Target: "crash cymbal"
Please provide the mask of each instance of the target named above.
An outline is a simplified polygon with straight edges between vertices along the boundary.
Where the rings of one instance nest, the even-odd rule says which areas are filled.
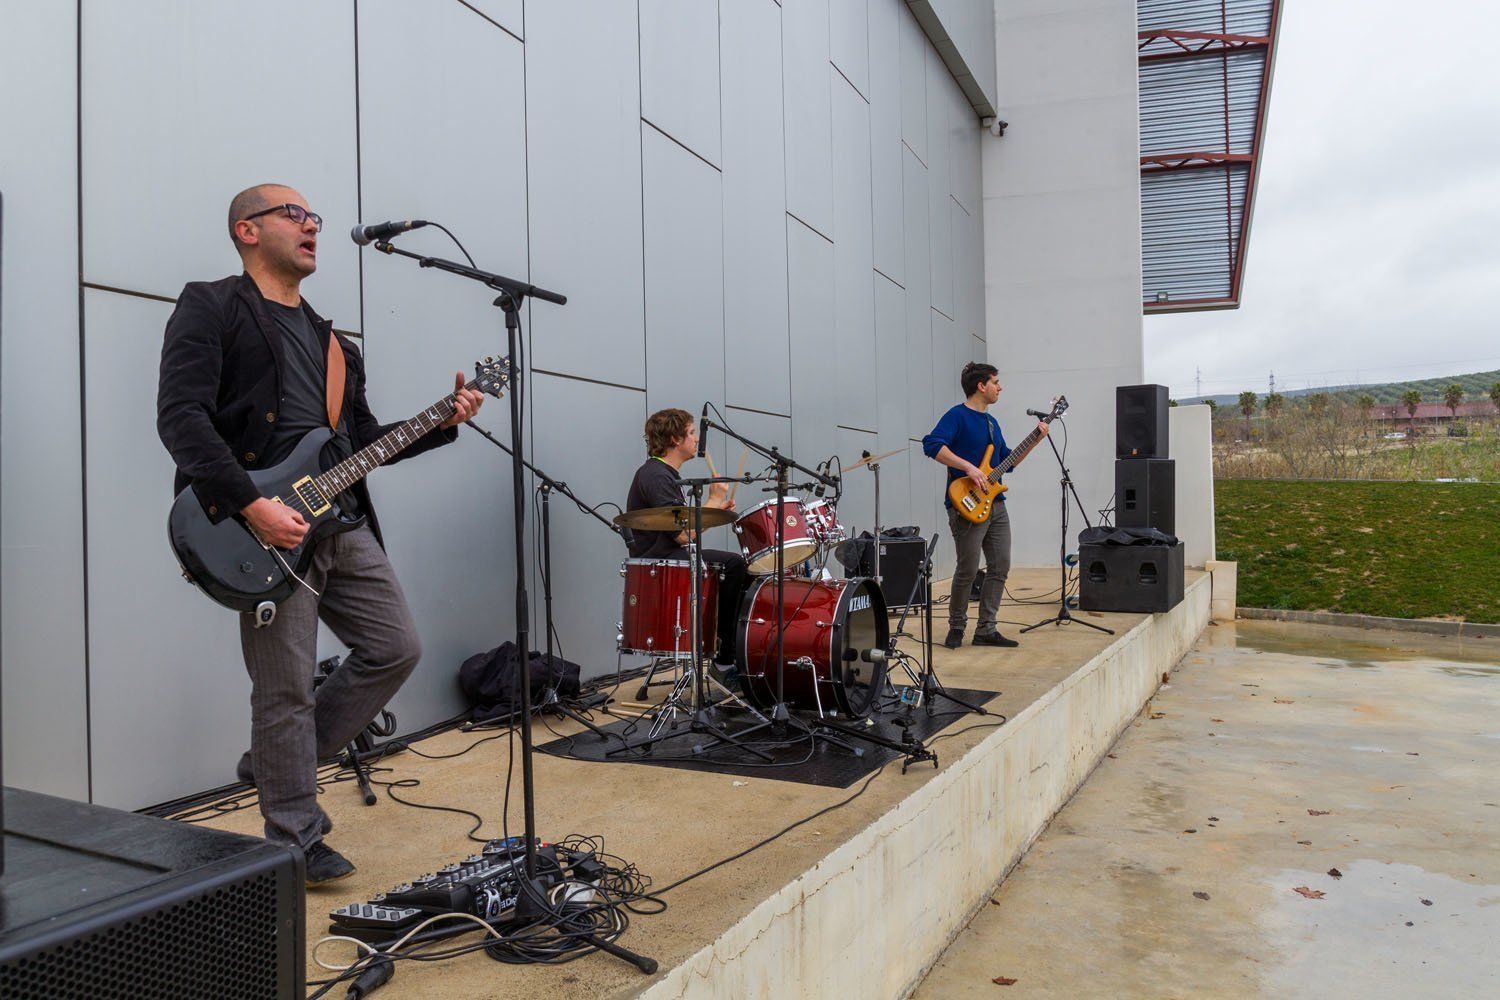
[[[884,459],[903,452],[907,450],[906,448],[899,448],[880,454],[867,456],[851,464],[843,465],[843,470],[846,472],[864,465],[876,463]]]
[[[685,505],[675,505],[651,508],[643,508],[620,514],[613,519],[614,525],[637,530],[678,532],[693,526],[693,508]],[[704,507],[701,511],[701,525],[705,529],[731,523],[737,518],[733,512],[720,508]]]

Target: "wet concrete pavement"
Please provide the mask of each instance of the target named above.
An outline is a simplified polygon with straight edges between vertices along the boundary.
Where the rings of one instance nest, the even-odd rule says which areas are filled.
[[[1466,640],[1285,623],[1243,621],[1211,628],[1098,768],[917,989],[917,997],[1426,997],[1500,997],[1500,640]]]

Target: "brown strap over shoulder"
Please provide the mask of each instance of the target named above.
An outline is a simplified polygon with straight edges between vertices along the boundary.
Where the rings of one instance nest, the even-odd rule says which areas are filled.
[[[327,374],[326,391],[327,414],[330,428],[337,429],[345,394],[346,376],[346,366],[344,353],[336,335],[330,330],[328,351],[325,365]]]

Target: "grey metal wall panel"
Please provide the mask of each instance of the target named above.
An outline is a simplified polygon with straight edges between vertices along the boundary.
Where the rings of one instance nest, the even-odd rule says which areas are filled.
[[[902,103],[900,44],[900,22],[905,13],[901,0],[870,0],[869,39],[871,68],[870,101],[870,156],[872,183],[873,229],[873,266],[898,284],[904,284],[905,256],[902,241],[901,187],[902,183],[902,152],[901,129]]]
[[[901,446],[908,438],[908,379],[909,369],[906,326],[906,291],[885,276],[876,273],[874,280],[874,325],[873,354],[875,374],[873,394],[877,405],[876,429],[879,435],[880,452]]]
[[[473,8],[518,37],[523,37],[524,22],[522,0],[461,0],[464,4]],[[362,11],[367,0],[359,0]]]
[[[827,360],[836,356],[834,296],[834,246],[795,218],[787,218],[790,322],[792,412],[795,455],[820,459],[836,452],[837,446],[838,403],[828,384]]]
[[[868,98],[870,94],[869,84],[870,70],[868,11],[869,0],[829,0],[830,32],[830,60],[862,96]]]
[[[633,473],[647,456],[641,432],[647,413],[645,393],[635,390],[585,384],[539,373],[532,381],[532,461],[555,478],[564,481],[581,499],[593,506],[609,500],[623,507]],[[628,553],[621,539],[561,495],[554,494],[550,502],[555,623],[562,645],[561,654],[582,666],[584,678],[615,672],[617,663],[616,622],[620,619],[622,588],[618,568]],[[578,431],[579,399],[586,394],[589,424],[608,430],[588,450],[588,461],[580,461]],[[538,586],[531,595],[537,621],[534,645],[542,649],[543,590]],[[528,511],[529,523],[538,524],[534,506]],[[608,518],[616,512],[606,507],[600,511]]]
[[[961,401],[962,395],[959,379],[960,365],[958,359],[959,334],[953,321],[934,308],[929,312],[932,328],[932,377],[934,408],[933,419],[954,403]]]
[[[977,258],[982,263],[982,253],[976,247],[980,239],[980,223],[978,218],[971,216],[957,200],[949,199],[950,230],[953,248],[955,322],[960,334],[973,336],[982,328],[982,300],[974,294],[971,285]]]
[[[868,103],[837,73],[832,82],[834,93],[833,141],[835,178],[834,196],[835,322],[837,344],[835,378],[839,408],[839,423],[871,431],[875,430],[874,290],[869,111]]]
[[[784,0],[782,17],[783,71],[786,141],[787,210],[807,225],[831,239],[833,233],[831,125],[830,45],[828,0]]]
[[[586,0],[555,0],[532,6],[528,14],[526,83],[529,229],[533,280],[567,294],[568,306],[533,310],[534,365],[538,368],[641,388],[645,387],[645,358],[638,49],[620,41],[633,37],[638,27],[633,5],[591,3]]]
[[[639,0],[640,29],[641,115],[661,131],[716,166],[720,164],[719,13],[716,5],[696,0]]]
[[[26,98],[0,101],[0,189],[4,203],[3,313],[0,317],[0,432],[0,578],[0,659],[3,663],[3,755],[6,784],[79,799],[88,795],[82,524],[80,410],[71,398],[80,359],[78,332],[76,85],[76,7],[71,4],[7,4],[0,8],[0,93]]]
[[[351,5],[272,0],[255,7],[255,22],[275,37],[280,25],[295,25],[295,42],[262,40],[272,51],[261,53],[277,71],[256,70],[252,87],[245,72],[226,68],[245,44],[247,23],[240,6],[176,0],[147,0],[129,4],[82,5],[82,52],[84,278],[93,283],[175,297],[186,281],[221,276],[241,270],[226,229],[227,205],[236,191],[263,181],[294,185],[325,218],[328,229],[319,247],[323,308],[345,318],[359,315],[356,247],[338,235],[357,221],[353,21]]]
[[[978,117],[956,86],[945,87],[948,95],[948,146],[950,158],[950,185],[953,196],[971,215],[977,215],[980,209],[981,189],[980,139],[995,139],[988,131],[981,128]]]
[[[931,47],[921,27],[903,1],[899,18],[901,76],[901,134],[904,142],[924,164],[928,165],[927,106],[927,62]]]
[[[430,10],[385,0],[360,5],[362,142],[386,153],[362,157],[363,200],[374,216],[405,215],[373,206],[411,203],[455,229],[482,267],[521,278],[527,274],[525,149],[512,138],[523,133],[523,48],[517,40],[457,3]],[[416,673],[391,704],[404,730],[453,714],[460,707],[453,677],[462,658],[497,644],[513,630],[510,459],[493,446],[465,430],[457,444],[374,474],[370,481],[391,558],[411,605],[425,651]],[[370,252],[365,263],[366,363],[370,404],[382,421],[403,420],[452,390],[456,370],[471,378],[475,360],[507,352],[501,312],[492,306],[493,293],[476,283]],[[447,111],[427,100],[417,82],[432,69],[401,58],[403,47],[414,43],[434,55],[453,91],[476,95],[476,106]],[[454,251],[440,232],[429,228],[401,239],[411,249],[454,257]],[[490,399],[477,421],[509,441],[508,401]],[[530,310],[533,315],[560,309],[544,302]]]
[[[722,184],[719,172],[646,124],[642,124],[644,205],[645,209],[645,292],[647,331],[647,385],[649,410],[685,405],[682,400],[722,402],[724,397]]]
[[[931,259],[930,264],[932,306],[950,318],[954,316],[951,217],[948,205],[951,198],[949,131],[950,88],[954,87],[942,62],[933,51],[929,50],[927,61],[927,94],[929,221],[931,236]]]
[[[723,136],[725,329],[726,397],[730,404],[789,415],[791,402],[788,375],[786,197],[781,68],[781,11],[771,0],[729,4],[722,9],[722,95],[725,118],[733,124]]]
[[[920,438],[932,427],[934,416],[931,388],[932,354],[931,321],[929,315],[931,300],[928,171],[913,151],[908,148],[903,150],[903,188],[904,240],[907,282],[905,300],[905,312],[908,366],[907,391],[908,410],[907,431],[911,437]]]
[[[183,581],[166,541],[165,522],[172,495],[173,462],[154,433],[157,369],[163,330],[172,305],[136,297],[88,289],[85,299],[89,572],[90,692],[94,802],[132,809],[233,780],[233,765],[249,741],[249,682],[240,653],[237,615],[216,605]]]

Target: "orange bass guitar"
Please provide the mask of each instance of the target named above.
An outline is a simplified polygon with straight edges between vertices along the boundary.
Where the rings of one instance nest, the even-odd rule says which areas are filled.
[[[982,492],[967,476],[956,478],[949,483],[948,494],[954,508],[964,519],[976,524],[985,522],[990,515],[994,502],[1008,488],[999,482],[1001,476],[1012,470],[1044,436],[1040,428],[1035,428],[998,466],[991,466],[990,460],[994,452],[994,444],[987,446],[978,469],[988,482]],[[1065,412],[1069,405],[1064,395],[1054,398],[1051,412],[1042,418],[1043,423],[1049,424]]]

